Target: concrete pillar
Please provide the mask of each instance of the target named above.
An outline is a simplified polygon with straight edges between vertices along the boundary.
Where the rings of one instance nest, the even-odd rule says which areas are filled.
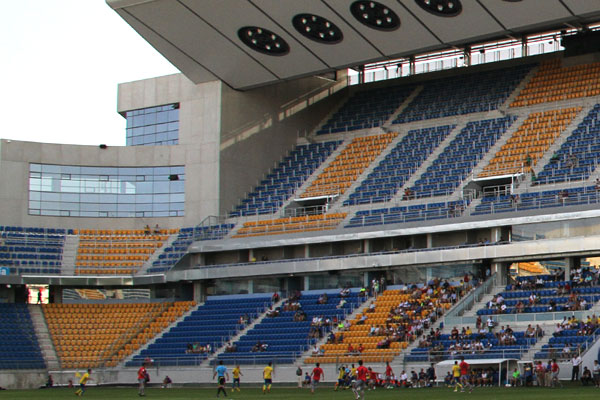
[[[249,294],[253,294],[254,292],[253,284],[254,280],[252,279],[251,278],[248,282],[248,292]]]
[[[470,66],[471,64],[471,50],[470,46],[465,47],[463,58],[465,67],[466,66]]]
[[[565,280],[570,280],[571,272],[576,269],[580,268],[580,258],[578,257],[567,257],[565,260]]]
[[[304,276],[304,290],[310,290],[309,279],[309,277],[308,276]]]
[[[495,273],[497,274],[497,285],[502,286],[503,286],[507,285],[508,281],[508,265],[510,264],[504,263],[496,262],[491,264],[491,270],[492,274]]]
[[[426,236],[426,248],[432,248],[433,246],[433,237],[431,233],[428,233]]]
[[[307,243],[304,247],[304,256],[305,258],[309,258],[310,256],[310,248],[308,244]]]
[[[501,227],[493,227],[491,230],[491,235],[490,242],[493,243],[500,241],[501,237]]]
[[[426,270],[426,282],[428,282],[433,279],[433,268],[431,267],[427,267]]]
[[[521,56],[525,58],[528,54],[528,49],[527,42],[528,44],[527,38],[525,35],[521,40],[521,46],[522,52]]]
[[[368,239],[364,239],[363,242],[364,253],[367,254],[369,254],[371,251],[371,241]]]
[[[368,272],[364,272],[363,275],[363,287],[367,288],[367,292],[369,290],[370,284]]]
[[[248,256],[249,260],[247,261],[252,262],[256,261],[254,250],[255,249],[249,249],[249,254]]]
[[[199,281],[193,283],[193,300],[199,303],[203,301],[202,287],[202,283]]]

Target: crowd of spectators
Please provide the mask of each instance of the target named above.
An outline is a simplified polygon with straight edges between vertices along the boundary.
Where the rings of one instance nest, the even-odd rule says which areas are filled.
[[[210,343],[205,344],[207,345],[202,345],[197,342],[193,342],[195,343],[188,343],[186,347],[186,353],[189,354],[207,354],[212,352],[212,347]]]

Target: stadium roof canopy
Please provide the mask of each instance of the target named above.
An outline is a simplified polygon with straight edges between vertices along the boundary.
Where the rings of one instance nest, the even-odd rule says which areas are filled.
[[[581,26],[598,20],[600,12],[597,1],[567,0],[380,0],[374,1],[328,0],[106,0],[109,5],[144,38],[194,83],[219,79],[236,89],[245,89],[294,78],[313,75],[355,66],[485,41],[519,37],[525,34]]]

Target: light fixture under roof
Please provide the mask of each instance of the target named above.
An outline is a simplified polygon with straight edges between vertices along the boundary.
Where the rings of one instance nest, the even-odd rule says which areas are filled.
[[[416,3],[422,8],[432,14],[439,16],[450,17],[454,17],[460,14],[462,10],[462,5],[460,0],[415,0]]]
[[[253,26],[247,26],[239,29],[238,32],[238,36],[242,42],[252,49],[267,55],[280,56],[287,54],[290,49],[286,41],[278,35],[267,29]]]
[[[397,29],[400,25],[400,20],[396,13],[387,6],[375,1],[366,1],[360,0],[352,3],[350,7],[350,10],[352,14],[358,21],[371,28],[384,31],[392,31]]]
[[[304,13],[306,14],[299,14],[293,17],[292,21],[293,25],[298,32],[309,39],[322,43],[331,44],[339,43],[343,39],[343,35],[340,29],[330,21],[320,16]]]

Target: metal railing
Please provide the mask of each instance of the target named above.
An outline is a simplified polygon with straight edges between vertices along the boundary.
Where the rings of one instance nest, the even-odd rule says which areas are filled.
[[[465,296],[450,310],[446,314],[444,318],[445,325],[447,326],[450,325],[446,322],[448,318],[457,317],[463,315],[465,311],[470,310],[476,303],[480,301],[483,296],[490,293],[497,283],[497,275],[498,274],[494,273],[486,280],[472,291]]]

